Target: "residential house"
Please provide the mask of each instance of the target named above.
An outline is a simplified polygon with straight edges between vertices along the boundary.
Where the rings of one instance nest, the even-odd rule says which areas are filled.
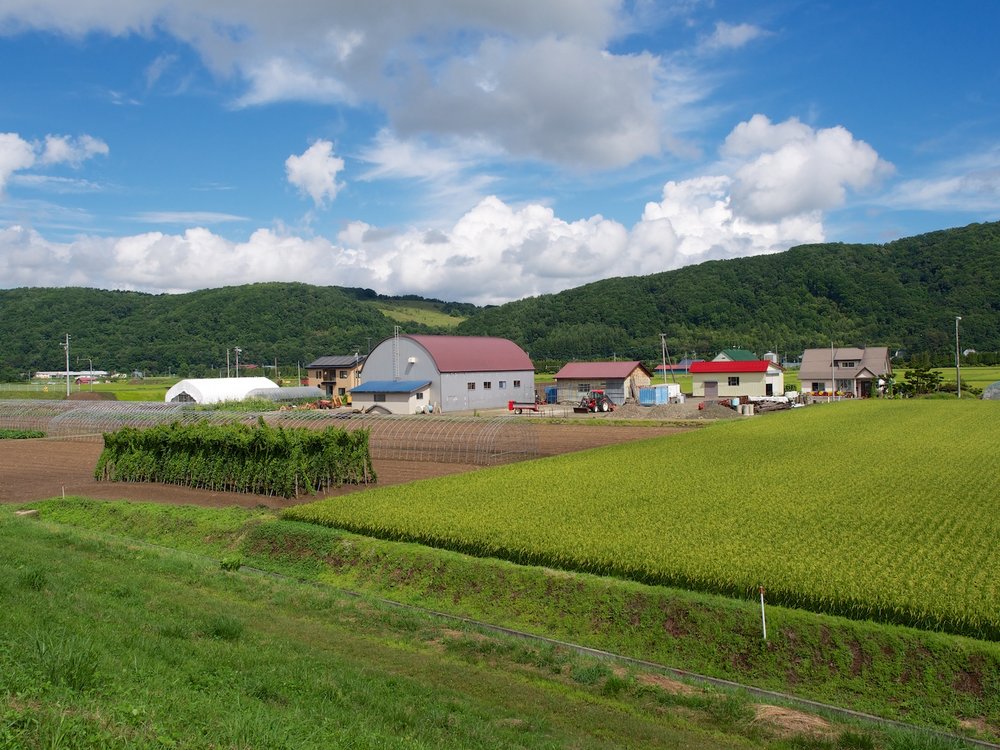
[[[306,365],[307,377],[307,385],[319,387],[329,396],[339,396],[343,398],[353,388],[361,384],[360,374],[367,357],[357,354],[346,356],[327,356],[321,357]]]
[[[756,360],[717,360],[710,362],[697,362],[692,364],[690,370],[692,377],[692,397],[707,399],[741,397],[766,397],[784,395],[784,374],[781,366],[769,360]]]
[[[878,394],[879,380],[892,375],[892,366],[887,347],[808,348],[803,354],[799,375],[802,391],[813,395],[832,396],[840,395],[849,397],[866,398]]]
[[[733,348],[728,348],[722,350],[712,361],[726,361],[730,362],[745,361],[759,361],[758,356],[749,350]]]

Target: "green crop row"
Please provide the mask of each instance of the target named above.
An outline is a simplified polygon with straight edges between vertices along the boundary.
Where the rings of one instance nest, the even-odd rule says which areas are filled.
[[[104,447],[95,470],[97,480],[169,483],[207,489],[293,497],[348,483],[370,483],[376,480],[369,449],[367,430],[348,431],[338,428],[315,430],[300,428],[271,428],[261,418],[255,426],[242,424],[174,423],[142,429],[127,427],[104,435]]]
[[[39,430],[23,429],[0,429],[0,439],[28,439],[41,438],[46,436],[45,432]]]
[[[284,515],[385,538],[415,541],[470,553],[744,597],[756,596],[761,585],[768,601],[805,609],[1000,640],[1000,496],[995,489],[1000,470],[1000,405],[990,402],[879,401],[823,405],[713,426],[709,429],[368,492],[288,509]]]

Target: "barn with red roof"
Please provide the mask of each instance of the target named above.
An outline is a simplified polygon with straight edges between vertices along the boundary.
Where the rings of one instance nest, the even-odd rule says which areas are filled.
[[[615,361],[611,362],[569,362],[554,375],[557,386],[557,401],[562,402],[578,402],[592,390],[603,390],[616,405],[623,405],[627,399],[638,400],[640,388],[650,385],[652,376],[644,364],[638,361]]]
[[[351,391],[354,407],[366,410],[373,408],[390,413],[450,413],[479,409],[506,408],[509,401],[534,401],[534,366],[526,352],[509,339],[481,336],[421,335],[399,334],[380,341],[367,356],[361,375],[361,386]]]
[[[766,397],[782,395],[784,390],[783,369],[773,361],[766,360],[728,360],[692,363],[689,370],[692,377],[692,397],[708,399],[722,397],[726,398],[743,396],[754,397]]]

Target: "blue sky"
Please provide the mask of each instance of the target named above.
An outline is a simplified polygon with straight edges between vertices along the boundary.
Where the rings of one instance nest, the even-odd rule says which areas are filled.
[[[487,304],[552,292],[608,277],[654,273],[708,260],[774,252],[811,241],[881,242],[936,229],[1000,219],[1000,56],[994,51],[1000,4],[875,2],[530,0],[386,0],[377,4],[342,0],[212,2],[139,0],[124,4],[61,0],[0,0],[0,287],[72,286],[174,292],[263,281],[305,281]]]

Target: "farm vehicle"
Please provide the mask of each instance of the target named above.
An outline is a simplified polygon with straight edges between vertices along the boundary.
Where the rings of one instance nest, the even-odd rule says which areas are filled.
[[[607,395],[603,390],[592,390],[582,398],[579,404],[574,407],[574,412],[580,413],[599,412],[609,412],[615,410],[615,404]]]
[[[508,401],[508,410],[520,415],[524,411],[540,412],[541,400],[537,395],[533,402],[528,402]]]

